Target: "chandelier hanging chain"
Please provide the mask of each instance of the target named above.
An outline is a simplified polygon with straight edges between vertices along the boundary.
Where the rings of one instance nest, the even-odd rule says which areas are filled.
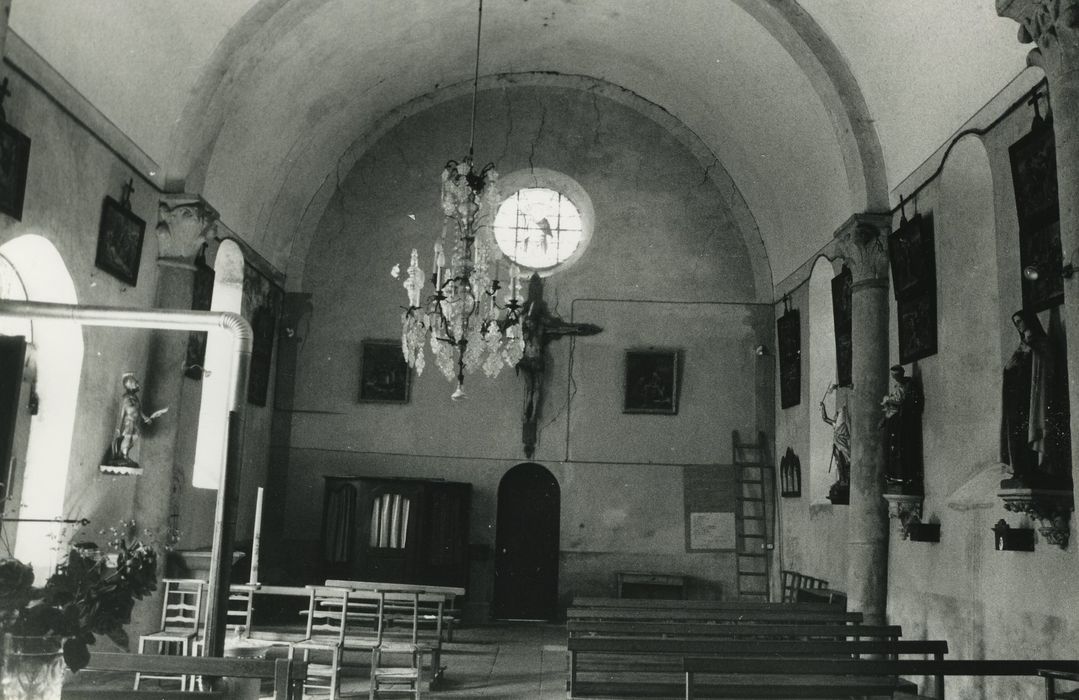
[[[478,0],[476,44],[468,155],[460,160],[452,159],[446,162],[441,175],[440,205],[443,216],[441,234],[435,239],[430,277],[426,277],[420,265],[418,250],[413,249],[404,285],[410,302],[402,315],[402,350],[407,363],[421,374],[425,364],[425,346],[430,350],[439,369],[447,379],[458,383],[452,399],[465,397],[463,385],[465,374],[479,370],[492,379],[504,368],[516,366],[524,354],[524,339],[521,331],[520,272],[516,264],[509,264],[510,281],[504,291],[497,275],[503,258],[491,229],[490,221],[501,200],[496,183],[498,175],[492,162],[478,169],[474,165],[474,154],[482,25],[482,0]],[[426,295],[423,289],[429,279],[434,291]],[[395,278],[401,275],[399,264],[390,272]]]
[[[475,128],[477,108],[478,83],[482,26],[483,0],[479,0],[476,39],[476,44],[474,69],[473,93],[472,97],[470,127],[469,148],[469,157],[472,157],[474,153],[474,146]]]

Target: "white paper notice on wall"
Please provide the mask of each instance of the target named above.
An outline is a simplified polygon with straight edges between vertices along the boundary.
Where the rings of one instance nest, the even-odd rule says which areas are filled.
[[[736,544],[735,523],[734,512],[691,512],[690,517],[690,549],[698,550],[734,549]]]

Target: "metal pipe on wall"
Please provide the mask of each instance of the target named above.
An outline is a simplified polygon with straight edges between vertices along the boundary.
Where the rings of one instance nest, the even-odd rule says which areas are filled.
[[[226,410],[231,416],[230,438],[242,434],[243,409],[253,340],[251,325],[239,314],[224,312],[85,306],[26,301],[0,300],[0,318],[65,321],[87,326],[187,331],[205,331],[224,330],[233,337],[233,358],[230,370],[232,385]],[[228,596],[227,575],[231,568],[233,539],[226,536],[226,504],[236,496],[230,492],[237,488],[240,459],[226,459],[220,472],[214,530],[212,559],[208,585],[207,622],[207,638],[219,642],[213,645],[207,644],[204,653],[209,656],[222,656],[223,636],[217,628],[223,619]]]

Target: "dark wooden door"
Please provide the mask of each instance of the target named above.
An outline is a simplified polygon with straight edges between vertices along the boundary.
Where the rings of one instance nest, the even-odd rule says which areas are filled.
[[[497,619],[532,619],[553,620],[557,614],[558,568],[560,517],[560,491],[557,481],[550,472],[538,464],[524,463],[511,468],[501,480],[498,492],[493,616]]]

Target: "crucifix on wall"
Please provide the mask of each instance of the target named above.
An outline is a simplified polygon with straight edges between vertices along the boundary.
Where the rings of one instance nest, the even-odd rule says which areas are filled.
[[[601,332],[602,328],[594,324],[566,322],[550,312],[543,297],[543,282],[538,273],[533,273],[529,282],[528,297],[522,309],[522,326],[524,337],[524,355],[517,365],[518,372],[524,374],[526,382],[522,431],[522,439],[526,456],[530,458],[534,455],[537,438],[537,424],[544,396],[545,380],[547,361],[547,348],[550,342],[568,335],[579,336],[590,336]]]

